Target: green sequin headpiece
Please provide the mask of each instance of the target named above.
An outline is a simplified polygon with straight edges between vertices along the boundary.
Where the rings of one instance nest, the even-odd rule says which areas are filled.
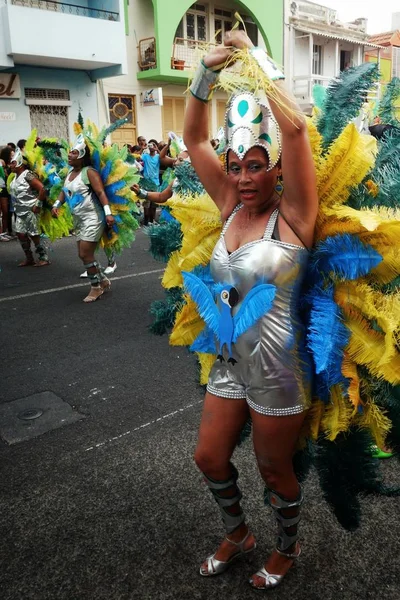
[[[226,142],[225,153],[231,150],[242,160],[247,152],[252,148],[257,146],[263,148],[267,152],[269,159],[268,171],[275,167],[279,160],[281,153],[281,137],[279,127],[273,115],[266,97],[261,100],[249,92],[244,92],[233,96],[229,102],[225,118],[225,136]]]

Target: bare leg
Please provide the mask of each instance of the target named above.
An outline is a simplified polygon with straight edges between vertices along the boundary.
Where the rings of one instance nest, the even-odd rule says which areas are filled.
[[[249,416],[248,406],[246,400],[242,399],[237,400],[218,397],[206,392],[203,411],[200,427],[198,444],[195,453],[195,461],[200,470],[209,478],[218,481],[227,481],[232,475],[232,467],[230,461],[241,431]],[[214,555],[217,560],[226,562],[234,554],[238,553],[238,548],[225,538]],[[228,538],[235,542],[241,542],[248,532],[248,528],[244,520],[233,532],[229,533]],[[253,536],[249,535],[244,546],[245,550],[254,546],[255,540]],[[232,514],[241,514],[239,502],[229,508]],[[207,560],[202,565],[201,569],[207,571]]]
[[[28,266],[33,266],[35,263],[33,255],[31,249],[31,241],[28,235],[23,233],[18,233],[17,236],[26,257],[26,259],[17,266],[23,267]]]
[[[104,289],[101,284],[103,280],[107,280],[101,272],[98,264],[95,259],[95,253],[97,245],[97,242],[92,242],[80,240],[78,243],[78,253],[87,271],[91,284],[91,288],[89,293],[84,300],[85,303],[93,302],[99,298],[104,293]]]
[[[8,198],[6,197],[1,197],[0,199],[1,221],[1,233],[7,233],[8,229]]]
[[[149,221],[150,223],[154,223],[155,219],[157,206],[156,203],[152,202],[150,202],[149,213]]]
[[[259,468],[262,477],[269,489],[277,493],[288,501],[296,501],[299,497],[300,488],[293,469],[293,457],[300,432],[306,412],[296,415],[281,417],[268,417],[251,410],[253,425],[253,442]],[[293,559],[284,556],[274,550],[265,565],[265,569],[272,574],[285,575],[293,563]],[[281,510],[282,515],[289,518],[297,516],[298,509],[288,508]],[[265,582],[263,578],[253,575],[252,580],[255,587],[264,587]],[[291,547],[287,548],[287,553],[296,553],[299,549],[298,543],[294,543]],[[297,528],[287,529],[287,534],[291,535],[296,533]]]

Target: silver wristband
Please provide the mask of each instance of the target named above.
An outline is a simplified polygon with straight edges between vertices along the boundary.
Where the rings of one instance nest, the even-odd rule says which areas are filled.
[[[111,216],[112,213],[111,212],[110,206],[107,204],[108,205],[104,205],[103,208],[105,216]]]
[[[144,190],[145,189],[140,188],[138,193],[137,194],[138,198],[143,199],[143,200],[147,199],[148,195],[148,191]]]
[[[210,101],[212,97],[213,91],[218,81],[220,70],[213,70],[207,67],[202,59],[197,69],[189,89],[192,95],[199,100],[206,103]]]
[[[60,200],[56,200],[54,203],[52,208],[55,209],[57,209],[61,207],[62,206],[62,202],[61,204]]]
[[[274,61],[267,55],[266,51],[261,48],[257,47],[250,48],[250,53],[264,72],[268,77],[269,79],[273,81],[285,79],[284,74],[279,69],[276,65]]]

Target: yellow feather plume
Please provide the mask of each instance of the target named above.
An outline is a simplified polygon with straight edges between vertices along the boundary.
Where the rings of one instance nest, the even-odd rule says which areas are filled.
[[[162,284],[164,288],[169,289],[173,287],[179,287],[183,285],[183,280],[181,272],[180,263],[181,261],[179,249],[178,251],[173,252],[170,257],[162,279]]]
[[[200,366],[200,384],[205,386],[208,382],[209,374],[212,367],[216,359],[216,355],[212,354],[195,352],[197,356]]]
[[[400,385],[400,355],[397,351],[389,360],[382,364],[381,359],[385,352],[385,339],[382,333],[373,330],[368,323],[356,309],[350,309],[347,307],[343,309],[346,315],[346,325],[352,334],[348,345],[346,349],[350,358],[359,365],[363,365],[368,368],[372,375],[380,379],[384,379],[393,385]]]
[[[321,427],[327,438],[332,441],[336,438],[338,434],[345,431],[349,428],[353,411],[351,406],[345,399],[339,385],[334,385],[331,390],[331,404],[325,407],[325,410],[322,418]]]
[[[319,220],[323,219],[324,210],[336,204],[340,205],[348,199],[350,188],[360,183],[374,164],[376,149],[376,140],[371,136],[366,136],[359,133],[354,124],[350,123],[343,131],[331,147],[326,157],[322,163],[317,184],[321,207]]]
[[[170,336],[170,341],[171,345],[191,345],[204,328],[204,321],[198,314],[196,305],[189,296],[185,295],[185,299],[186,303],[177,314],[174,326]]]
[[[77,122],[74,122],[73,126],[73,130],[74,134],[76,137],[80,134],[81,134],[83,130],[81,125]]]
[[[392,426],[390,419],[384,414],[383,410],[370,400],[366,405],[363,412],[357,420],[360,427],[368,429],[371,433],[378,447],[383,449],[386,437]]]
[[[350,359],[346,353],[342,363],[342,373],[350,382],[348,389],[349,398],[356,411],[362,403],[360,393],[360,380],[356,364]]]

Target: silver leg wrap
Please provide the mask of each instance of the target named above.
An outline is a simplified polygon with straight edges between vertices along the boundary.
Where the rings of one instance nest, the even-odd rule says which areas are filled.
[[[98,287],[99,286],[101,281],[105,278],[101,270],[101,267],[97,261],[93,261],[92,263],[84,264],[84,266],[88,273],[88,277],[92,286],[94,287]],[[90,273],[88,269],[93,268],[91,267],[96,267],[96,272],[94,273]]]
[[[244,521],[245,517],[240,507],[239,503],[242,497],[241,491],[237,485],[238,473],[235,467],[231,463],[232,471],[232,475],[230,479],[223,481],[214,480],[203,474],[205,481],[212,493],[220,509],[227,535],[236,530]],[[234,505],[238,506],[233,510]]]
[[[268,489],[266,492],[267,499],[272,509],[274,510],[278,525],[278,541],[276,549],[279,553],[291,558],[296,558],[299,553],[289,553],[288,550],[298,541],[298,533],[297,526],[301,519],[300,512],[300,508],[303,502],[303,495],[300,488],[299,497],[294,501],[288,501],[273,490]],[[294,516],[285,516],[286,509],[298,509],[293,511]]]
[[[38,254],[39,260],[44,261],[48,261],[48,255],[46,245],[42,242],[40,242],[36,247],[36,253]]]

